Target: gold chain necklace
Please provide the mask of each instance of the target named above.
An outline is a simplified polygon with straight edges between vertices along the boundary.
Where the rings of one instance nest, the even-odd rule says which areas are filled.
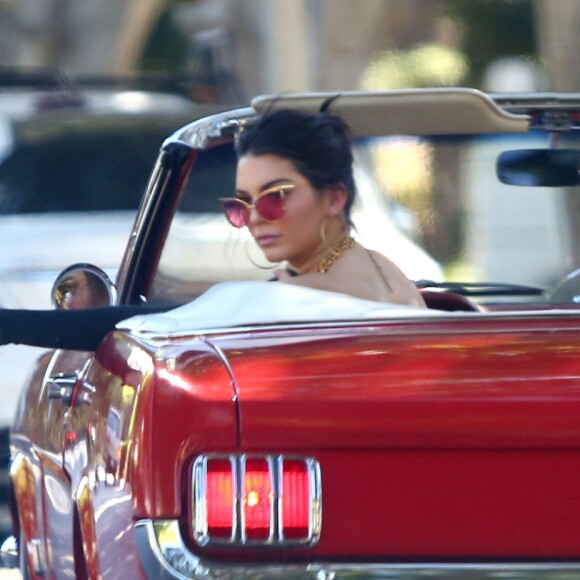
[[[317,268],[317,272],[322,273],[326,273],[336,261],[339,257],[343,255],[347,250],[355,246],[355,241],[352,237],[348,236],[345,239],[333,248],[331,250],[329,254],[325,257]]]

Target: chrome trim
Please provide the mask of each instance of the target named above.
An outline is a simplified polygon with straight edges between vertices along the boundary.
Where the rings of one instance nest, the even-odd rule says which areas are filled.
[[[310,532],[309,534],[313,541],[317,541],[319,540],[322,528],[322,481],[321,477],[320,464],[316,461],[310,458],[306,458],[307,463],[309,466],[309,476],[311,480],[311,509]]]
[[[45,542],[46,538],[43,518],[38,515],[41,508],[35,504],[26,513],[27,519],[35,521],[38,527],[37,533],[39,537],[28,538],[22,529],[20,535],[16,540],[18,548],[19,560],[28,561],[36,575],[45,576],[47,569],[48,555]],[[31,473],[35,481],[35,490],[39,484],[40,459],[36,450],[32,447],[29,438],[16,434],[11,436],[11,451],[12,459],[9,472],[12,481],[18,481],[22,476],[26,478]],[[18,498],[15,493],[15,502]]]
[[[43,553],[43,548],[42,543],[40,539],[35,538],[25,544],[26,550],[30,558],[33,571],[40,576],[44,576],[46,572],[46,564],[44,560]]]
[[[44,384],[49,400],[59,400],[66,406],[70,406],[75,387],[80,377],[80,371],[72,374],[67,374],[61,373],[49,377]]]
[[[285,322],[267,322],[226,327],[225,326],[166,332],[151,330],[132,329],[131,334],[153,341],[163,341],[178,339],[201,338],[213,348],[217,348],[213,341],[216,336],[227,339],[242,334],[252,337],[261,332],[286,332],[299,334],[305,330],[330,330],[336,332],[357,328],[362,332],[368,332],[368,326],[378,326],[387,328],[391,325],[413,325],[407,332],[416,333],[416,325],[435,323],[433,327],[442,322],[447,323],[451,321],[467,323],[475,321],[522,321],[532,322],[552,317],[558,322],[571,318],[580,319],[580,308],[576,307],[572,309],[505,311],[432,311],[426,314],[398,315],[380,318],[344,319],[315,321],[317,320]],[[421,333],[440,334],[440,328],[421,328]],[[463,332],[461,325],[456,325],[445,332],[459,334]],[[505,332],[505,329],[489,330],[498,334]]]
[[[19,550],[18,543],[15,537],[11,535],[6,538],[2,544],[0,548],[0,559],[4,567],[9,568],[17,568],[19,564]]]
[[[580,562],[572,562],[468,563],[353,563],[323,562],[281,564],[277,563],[265,564],[246,563],[234,564],[205,560],[190,552],[182,541],[178,520],[140,520],[135,525],[136,541],[147,578],[154,579],[176,578],[182,580],[212,579],[233,580],[241,578],[259,580],[265,578],[276,579],[347,580],[416,580],[424,578],[430,580],[458,579],[465,580],[497,580],[501,578],[541,580],[571,580],[580,576]]]
[[[538,109],[561,109],[580,108],[580,93],[576,92],[570,93],[545,92],[541,93],[488,93],[489,97],[496,102],[496,104],[502,108],[511,110],[513,109],[525,111],[531,108]]]
[[[76,406],[84,405],[88,405],[92,404],[93,398],[96,392],[96,387],[86,380],[82,380],[75,402]]]
[[[232,139],[236,132],[240,122],[252,118],[256,116],[256,111],[250,107],[242,107],[244,108],[235,109],[214,114],[198,119],[179,129],[164,142],[163,147],[167,146],[169,143],[177,141],[186,144],[195,149],[202,150],[221,139],[226,138]]]

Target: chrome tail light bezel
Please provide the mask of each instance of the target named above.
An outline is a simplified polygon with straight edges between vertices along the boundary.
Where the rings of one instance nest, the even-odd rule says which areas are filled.
[[[192,467],[192,490],[191,494],[192,508],[191,522],[193,537],[197,544],[204,547],[217,546],[246,547],[287,547],[291,546],[306,547],[315,545],[320,539],[322,520],[322,499],[321,472],[319,463],[314,458],[295,455],[277,454],[235,454],[209,453],[197,457]],[[246,466],[250,460],[266,460],[270,474],[273,497],[271,506],[270,531],[267,538],[259,539],[249,539],[246,528],[244,504],[246,500],[245,479]],[[208,462],[215,459],[228,461],[231,467],[234,486],[233,499],[232,528],[229,537],[212,537],[208,527],[207,498],[207,478]],[[285,460],[302,462],[305,467],[308,479],[309,492],[308,521],[308,531],[303,537],[287,538],[284,534],[282,497],[284,493],[283,486],[283,469]]]

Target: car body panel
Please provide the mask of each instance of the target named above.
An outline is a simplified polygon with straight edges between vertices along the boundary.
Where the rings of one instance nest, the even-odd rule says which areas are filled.
[[[329,524],[312,554],[319,557],[445,557],[449,558],[530,557],[569,557],[578,555],[576,500],[580,438],[578,424],[580,367],[576,351],[579,315],[516,317],[512,315],[428,321],[322,328],[314,326],[265,329],[210,339],[226,357],[235,379],[240,411],[240,448],[250,453],[283,449],[289,453],[307,450],[320,461],[323,476],[324,522]],[[379,482],[389,490],[366,503],[365,487],[373,488]],[[392,531],[386,532],[384,522],[397,521]],[[510,319],[510,330],[506,332],[506,318]],[[362,494],[357,502],[351,494]]]
[[[253,448],[264,445],[264,433],[268,433],[267,445],[287,449],[312,445],[313,440],[321,448],[419,447],[423,449],[438,448],[576,448],[580,443],[576,392],[580,378],[580,365],[576,359],[579,335],[578,316],[572,315],[567,319],[562,317],[512,318],[507,331],[505,316],[482,316],[422,323],[418,321],[361,328],[312,329],[308,331],[262,332],[250,340],[246,336],[219,341],[220,348],[228,358],[235,378],[241,409],[241,446]],[[294,427],[298,422],[304,427],[298,433]],[[280,396],[284,398],[284,405],[278,405]],[[365,416],[364,424],[357,419]]]

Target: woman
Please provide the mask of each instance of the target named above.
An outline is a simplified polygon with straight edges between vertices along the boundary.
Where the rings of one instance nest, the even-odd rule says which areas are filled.
[[[369,300],[416,306],[426,305],[415,287],[389,259],[360,245],[351,236],[352,224],[350,214],[355,198],[352,151],[348,127],[339,117],[325,113],[311,114],[290,110],[282,110],[267,115],[241,133],[237,143],[238,161],[236,180],[236,197],[222,199],[225,215],[234,227],[247,227],[269,261],[285,263],[275,271],[277,281],[346,294]],[[48,311],[0,310],[0,344],[16,343],[55,348],[94,350],[104,335],[120,321],[133,315],[166,311],[169,307],[122,306],[114,307]]]
[[[389,259],[360,245],[351,236],[352,223],[350,214],[356,195],[353,174],[353,160],[349,130],[341,118],[327,113],[309,114],[292,110],[283,110],[264,116],[258,123],[242,132],[237,144],[239,158],[236,177],[236,197],[222,200],[227,217],[235,227],[247,227],[269,262],[285,262],[287,267],[276,270],[276,278],[283,282],[343,293],[365,299],[406,305],[425,306],[423,299],[415,287]]]

